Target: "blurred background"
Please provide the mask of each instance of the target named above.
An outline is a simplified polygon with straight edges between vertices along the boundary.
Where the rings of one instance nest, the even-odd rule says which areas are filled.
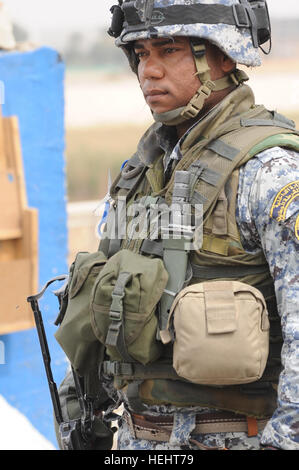
[[[64,119],[56,124],[63,134],[63,148],[57,147],[57,152],[63,154],[61,160],[57,156],[57,167],[53,169],[53,182],[57,182],[56,175],[63,171],[63,178],[56,184],[64,194],[60,194],[60,208],[67,211],[58,214],[52,227],[49,215],[55,213],[56,207],[40,208],[40,232],[47,232],[48,239],[40,238],[40,284],[53,274],[60,274],[61,266],[55,259],[65,257],[65,266],[69,265],[78,251],[92,251],[97,249],[98,243],[96,228],[102,209],[101,201],[107,192],[108,174],[110,169],[112,178],[116,176],[122,163],[132,155],[140,138],[151,122],[151,115],[145,104],[135,76],[130,70],[123,53],[114,46],[114,40],[107,35],[111,16],[109,11],[115,0],[10,0],[2,0],[0,6],[5,8],[10,19],[16,46],[8,55],[17,51],[22,69],[32,75],[30,67],[21,57],[26,54],[36,50],[41,51],[34,61],[50,61],[49,76],[58,64],[58,91],[63,74],[63,97],[56,98],[63,103],[62,109],[53,107],[54,118],[57,111],[58,120]],[[51,417],[51,406],[35,332],[0,336],[0,347],[5,345],[6,361],[0,362],[0,449],[52,449],[56,446]],[[246,69],[256,96],[256,102],[286,115],[295,120],[299,128],[299,0],[267,0],[272,21],[272,53],[267,56],[262,54],[263,66],[256,69]],[[32,146],[26,150],[27,185],[33,208],[38,202],[37,194],[41,189],[33,186],[31,172],[39,163],[39,156],[32,160]],[[56,352],[57,344],[51,343],[51,352],[54,348],[53,366],[57,383],[64,375],[66,363],[60,352]],[[46,326],[52,328],[56,309],[46,302],[47,319]],[[47,188],[47,182],[42,190],[46,191],[44,205],[52,198],[58,188]],[[57,247],[50,265],[50,250],[53,240],[64,250],[62,256]],[[47,100],[55,100],[55,80],[52,80]],[[17,74],[9,61],[9,70],[0,67],[0,73]],[[28,94],[38,101],[38,91],[31,88]],[[55,141],[55,125],[52,123],[51,143]],[[47,149],[46,124],[42,122],[45,143]],[[49,50],[57,51],[58,56],[49,57]],[[26,144],[27,129],[21,136]],[[44,160],[48,165],[51,160],[50,155]],[[46,182],[45,169],[41,167]],[[22,109],[30,104],[25,101]],[[26,122],[27,114],[20,122]],[[6,112],[11,112],[7,103]],[[49,329],[51,338],[54,330]],[[43,96],[48,92],[43,90]]]

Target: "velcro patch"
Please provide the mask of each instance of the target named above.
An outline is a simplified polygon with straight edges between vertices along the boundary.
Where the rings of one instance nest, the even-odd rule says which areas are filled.
[[[294,181],[283,187],[276,196],[271,208],[270,217],[278,221],[279,222],[284,221],[286,217],[286,213],[289,206],[294,199],[299,196],[299,181]]]

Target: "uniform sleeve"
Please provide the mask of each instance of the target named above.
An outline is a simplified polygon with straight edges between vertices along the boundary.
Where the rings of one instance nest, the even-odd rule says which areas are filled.
[[[276,148],[265,151],[249,162],[240,172],[237,218],[245,250],[252,251],[262,249],[266,257],[274,282],[279,314],[281,319],[284,342],[282,349],[282,360],[283,370],[280,376],[278,387],[278,398],[277,409],[268,423],[263,433],[261,443],[286,450],[299,450],[299,271],[299,164],[299,153],[292,151]]]

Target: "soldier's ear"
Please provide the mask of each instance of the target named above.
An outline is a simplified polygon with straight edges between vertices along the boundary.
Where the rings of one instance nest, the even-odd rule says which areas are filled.
[[[236,67],[236,63],[226,55],[227,54],[222,53],[221,62],[222,69],[224,73],[228,73],[233,71]]]
[[[216,73],[218,79],[220,69],[224,76],[225,75],[233,71],[236,67],[236,63],[231,59],[217,46],[207,41],[205,42],[208,62],[212,70],[213,68]]]

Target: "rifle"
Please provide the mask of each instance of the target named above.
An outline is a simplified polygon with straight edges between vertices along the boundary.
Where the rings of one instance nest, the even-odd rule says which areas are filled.
[[[93,409],[92,402],[85,397],[83,393],[83,389],[80,378],[72,367],[72,370],[76,391],[81,410],[82,417],[81,418],[68,421],[64,421],[62,411],[60,400],[55,381],[54,382],[51,366],[51,358],[46,335],[41,312],[39,306],[39,301],[42,297],[50,284],[56,281],[66,281],[65,285],[58,291],[54,292],[57,296],[61,306],[61,300],[67,283],[68,275],[61,275],[49,280],[38,294],[28,297],[27,300],[31,305],[33,312],[46,373],[53,407],[56,420],[59,426],[59,431],[63,450],[86,450],[90,448],[92,431]]]

